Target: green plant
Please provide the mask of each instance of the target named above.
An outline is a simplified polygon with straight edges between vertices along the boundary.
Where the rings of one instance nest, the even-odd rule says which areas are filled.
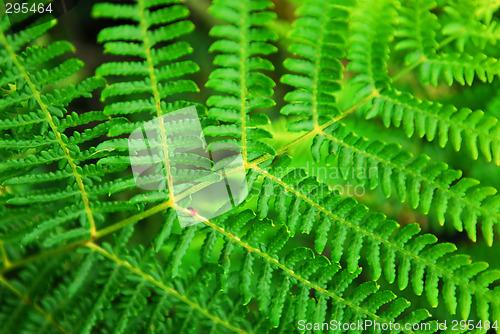
[[[498,1],[462,0],[299,0],[292,25],[276,15],[269,0],[215,0],[209,10],[217,23],[210,31],[213,68],[201,93],[194,74],[201,71],[191,54],[208,55],[186,41],[196,26],[188,20],[188,6],[175,0],[136,0],[97,3],[92,10],[94,19],[104,18],[117,23],[100,31],[98,40],[113,60],[99,65],[95,76],[83,77],[83,62],[69,55],[76,50],[68,41],[47,41],[55,20],[22,26],[28,15],[0,19],[0,176],[2,183],[0,190],[0,320],[2,333],[60,332],[173,333],[224,333],[311,332],[298,326],[300,320],[312,323],[365,321],[432,324],[428,331],[402,327],[400,332],[438,332],[437,323],[472,320],[475,332],[487,332],[486,324],[500,322],[500,270],[494,260],[485,262],[486,245],[492,253],[498,250],[494,232],[500,225],[500,198],[495,187],[500,161],[499,84]],[[145,191],[138,188],[130,172],[128,135],[147,121],[195,104],[206,136],[213,143],[239,144],[251,192],[243,204],[210,221],[196,214],[199,224],[181,229],[176,221],[176,202],[191,195],[188,190],[173,199],[168,190]],[[310,174],[306,167],[339,169],[341,177],[368,189],[364,196],[347,196],[333,189],[340,180]],[[91,96],[101,96],[102,111],[80,111]],[[287,52],[283,70],[275,54]],[[272,98],[275,89],[286,92],[283,98]],[[9,32],[10,24],[22,24],[16,33]],[[459,332],[473,331],[457,325]],[[187,3],[198,10],[197,1]],[[470,110],[468,104],[485,110]],[[479,244],[469,248],[469,239]],[[383,133],[387,140],[374,139]]]

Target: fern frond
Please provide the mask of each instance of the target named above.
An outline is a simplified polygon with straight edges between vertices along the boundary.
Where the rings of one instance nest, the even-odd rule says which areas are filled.
[[[440,77],[450,86],[456,81],[462,85],[472,85],[474,78],[477,77],[480,81],[491,83],[495,77],[500,76],[500,63],[497,58],[492,58],[480,53],[474,56],[466,54],[451,53],[447,54],[443,53],[427,59],[422,62],[419,73],[423,82],[437,86]]]
[[[333,262],[345,261],[348,270],[353,273],[358,266],[361,251],[364,247],[373,280],[378,280],[383,272],[387,281],[391,284],[397,280],[399,288],[403,290],[411,283],[415,294],[420,295],[425,292],[427,298],[432,307],[437,307],[439,293],[437,282],[442,280],[446,287],[443,297],[447,308],[454,315],[459,304],[462,318],[466,319],[469,315],[471,304],[470,296],[474,296],[480,308],[479,312],[481,319],[486,319],[497,314],[500,303],[496,298],[498,292],[486,289],[488,285],[500,279],[500,272],[496,270],[485,271],[488,266],[486,263],[472,263],[469,255],[455,254],[456,246],[450,243],[437,243],[437,238],[431,234],[420,234],[419,224],[411,224],[402,228],[394,221],[389,220],[382,214],[369,212],[368,208],[359,204],[352,198],[342,198],[337,192],[333,192],[301,169],[286,168],[290,161],[284,162],[271,173],[256,166],[252,167],[265,179],[259,197],[258,211],[261,219],[268,216],[273,208],[278,216],[278,221],[286,225],[292,236],[299,232],[308,233],[315,231],[315,248],[318,253],[323,253],[328,242]],[[458,287],[461,295],[459,299],[455,293]],[[489,313],[487,305],[492,307],[494,313]],[[410,279],[409,270],[413,270]],[[266,194],[278,194],[271,196]]]
[[[217,313],[221,310],[229,311],[236,307],[233,303],[227,304],[228,299],[206,284],[213,282],[214,272],[200,271],[198,277],[193,273],[194,280],[177,280],[175,287],[168,279],[167,273],[152,256],[152,252],[139,248],[129,252],[124,247],[131,235],[131,229],[125,229],[114,246],[105,243],[102,247],[90,243],[87,249],[82,251],[78,258],[81,262],[79,266],[68,257],[62,257],[72,268],[61,272],[60,280],[42,280],[45,289],[39,290],[41,294],[31,292],[43,306],[42,310],[51,316],[37,320],[40,329],[50,327],[50,320],[69,332],[90,333],[95,326],[108,330],[113,330],[117,333],[123,333],[128,329],[135,332],[168,333],[182,325],[182,316],[176,322],[162,320],[174,306],[176,311],[184,315],[194,309],[199,328],[209,328],[212,322],[217,326],[240,333],[248,333],[243,328],[248,326],[239,319],[228,321],[219,317]],[[15,280],[16,286],[29,289],[35,273],[44,265],[49,269],[57,263],[49,261],[25,268]],[[24,302],[18,298],[10,307],[18,307],[17,316],[37,318],[37,312],[18,306]],[[111,322],[105,317],[111,304],[118,316]],[[76,308],[71,302],[75,298],[82,301]],[[146,315],[153,315],[150,322],[144,321]],[[50,295],[42,291],[52,291]],[[12,325],[5,321],[6,326]],[[45,271],[50,275],[50,269]]]
[[[52,263],[42,271],[41,268],[33,266],[23,270],[23,279],[30,283],[23,285],[18,281],[10,282],[3,277],[0,278],[0,285],[4,290],[2,298],[5,302],[2,307],[2,330],[6,333],[10,331],[16,331],[20,329],[27,332],[31,332],[42,329],[46,332],[53,333],[67,333],[65,326],[52,318],[53,309],[57,308],[57,303],[52,303],[52,301],[60,301],[61,295],[56,295],[50,300],[45,300],[46,304],[41,304],[32,298],[32,291],[41,288],[47,287],[45,283],[40,283],[44,278],[47,282],[51,274],[50,269],[55,269]],[[30,321],[23,321],[21,317],[25,311],[31,311],[30,316]],[[6,315],[11,315],[8,317],[3,317]]]
[[[396,44],[396,48],[410,51],[405,58],[408,66],[418,66],[420,78],[423,82],[437,86],[441,77],[449,86],[456,82],[462,85],[471,85],[475,77],[484,82],[491,82],[495,77],[500,75],[500,66],[497,59],[488,56],[480,50],[473,53],[458,53],[450,51],[439,51],[437,50],[451,41],[455,40],[459,46],[459,51],[463,51],[463,46],[469,37],[462,28],[457,27],[457,20],[453,20],[453,26],[443,26],[443,34],[452,34],[448,38],[439,44],[436,40],[436,33],[440,27],[436,15],[430,11],[438,6],[434,0],[416,1],[410,0],[401,9],[401,25],[395,34],[403,39]],[[476,20],[472,20],[473,24],[469,24],[470,29],[474,29],[474,25],[481,24]],[[453,6],[449,6],[444,9],[453,12]],[[475,11],[461,10],[460,13],[470,12],[472,15]],[[492,25],[491,29],[493,34],[496,28]],[[484,40],[476,42],[484,44]],[[487,38],[483,31],[483,38]]]
[[[492,16],[495,6],[492,2],[479,4],[480,1],[472,0],[458,0],[444,7],[444,11],[446,12],[445,23],[443,27],[443,34],[447,36],[458,36],[455,43],[459,51],[463,52],[468,44],[472,43],[469,47],[476,47],[484,50],[488,45],[495,46],[500,38],[500,28],[498,20],[492,20]],[[487,22],[482,22],[477,18],[482,17]],[[469,10],[473,8],[476,10]]]
[[[190,60],[180,60],[185,56],[191,53],[192,49],[187,42],[175,40],[189,33],[195,28],[187,19],[189,12],[185,6],[176,1],[167,0],[159,1],[138,0],[131,4],[105,3],[99,3],[95,5],[92,12],[94,17],[125,20],[131,23],[105,28],[99,33],[98,41],[104,44],[105,53],[117,56],[132,56],[137,57],[138,61],[115,61],[101,65],[96,71],[97,75],[109,78],[110,84],[103,90],[102,99],[110,102],[105,106],[104,113],[108,115],[120,115],[146,112],[157,117],[174,110],[189,106],[187,102],[166,103],[165,99],[173,99],[179,94],[198,91],[196,84],[191,80],[181,78],[198,70],[198,66]],[[112,126],[110,131],[117,132],[123,125]]]
[[[15,168],[28,174],[34,167],[58,162],[61,166],[68,165],[72,175],[68,180],[69,191],[56,194],[44,193],[30,193],[29,189],[20,185],[30,185],[32,178],[38,182],[56,181],[51,175],[15,178],[17,185],[8,202],[17,205],[27,205],[46,202],[57,202],[62,211],[70,211],[75,202],[85,211],[86,217],[82,224],[91,233],[95,233],[95,220],[89,202],[89,184],[82,178],[79,162],[74,158],[80,151],[77,145],[88,141],[101,135],[106,125],[98,126],[94,131],[88,130],[81,134],[75,131],[71,136],[64,133],[65,129],[59,126],[72,100],[82,96],[89,96],[90,92],[102,86],[103,80],[95,78],[88,78],[77,84],[55,89],[43,89],[48,83],[48,77],[58,81],[68,77],[83,65],[80,61],[72,61],[73,66],[63,66],[47,77],[46,72],[37,72],[38,68],[48,67],[48,63],[75,49],[68,42],[53,42],[46,47],[30,46],[24,49],[24,44],[50,28],[55,22],[51,21],[12,35],[0,32],[1,54],[9,58],[1,67],[2,71],[15,76],[8,76],[4,84],[15,85],[15,91],[2,94],[0,102],[7,114],[1,122],[5,125],[9,125],[11,130],[4,127],[4,132],[11,132],[6,138],[15,138],[18,144],[6,148],[18,157],[3,162],[1,167],[3,171]],[[29,138],[24,130],[36,127],[41,135],[35,140]],[[9,120],[8,115],[14,112],[22,113],[15,121]],[[2,180],[7,183],[12,176],[18,177],[18,175],[6,174]],[[98,118],[88,117],[87,121],[94,121]],[[50,228],[56,228],[56,223]],[[75,195],[79,200],[74,200]],[[50,219],[46,222],[54,221]]]
[[[56,280],[57,286],[42,291],[66,291],[60,295],[90,301],[75,309],[68,309],[63,299],[54,307],[45,307],[52,311],[55,321],[61,320],[61,314],[72,314],[70,323],[65,321],[61,323],[65,328],[72,328],[85,333],[95,326],[115,328],[119,331],[126,326],[138,332],[145,330],[146,318],[158,326],[156,313],[157,307],[165,311],[174,308],[183,315],[175,318],[181,321],[191,317],[191,310],[196,311],[193,320],[201,330],[211,325],[242,333],[253,332],[248,324],[240,316],[230,321],[216,315],[221,311],[235,308],[237,304],[229,303],[228,294],[240,294],[245,303],[255,298],[259,304],[269,309],[270,317],[257,315],[261,330],[268,331],[277,326],[281,328],[294,328],[297,321],[303,319],[303,305],[310,304],[316,320],[322,322],[333,320],[347,322],[367,319],[381,322],[396,321],[402,323],[425,320],[430,316],[426,310],[405,310],[410,306],[407,301],[386,290],[380,290],[374,281],[356,286],[353,282],[362,270],[356,267],[354,271],[342,270],[323,256],[316,255],[309,249],[300,247],[284,250],[291,233],[283,226],[266,237],[266,248],[261,247],[264,231],[273,231],[269,220],[258,221],[250,210],[229,214],[215,223],[203,220],[208,229],[224,239],[222,248],[200,249],[207,261],[192,277],[187,273],[190,269],[180,265],[187,249],[191,249],[196,228],[186,229],[176,240],[173,253],[169,257],[167,267],[161,266],[152,256],[151,252],[146,252],[140,247],[128,252],[124,248],[132,232],[132,228],[125,228],[113,246],[105,243],[102,247],[87,242],[87,247],[94,252],[94,256],[83,253],[87,258],[74,273],[76,279]],[[117,303],[120,314],[140,310],[144,320],[135,321],[129,316],[103,321],[104,311],[111,302]],[[267,268],[268,284],[246,285],[247,279],[259,262]],[[239,257],[242,251],[247,260],[241,269],[234,259]],[[214,255],[219,258],[219,262],[224,271],[212,266]],[[316,296],[314,300],[307,302],[309,291],[314,291]],[[172,328],[179,325],[175,321],[159,327]],[[227,284],[228,279],[237,279],[241,284]],[[288,313],[290,308],[302,310],[295,315]],[[327,306],[336,311],[330,315],[325,312]],[[199,316],[209,318],[209,323],[199,320]],[[173,276],[177,276],[175,287],[171,285]],[[44,301],[43,293],[36,298]],[[298,290],[301,294],[293,294],[291,290]],[[175,272],[184,272],[181,278]],[[285,304],[290,305],[287,310],[283,308]],[[207,239],[205,245],[213,244]],[[402,331],[412,333],[410,329]]]
[[[198,65],[192,61],[182,59],[194,51],[187,42],[178,40],[194,30],[194,26],[187,18],[190,11],[179,1],[154,1],[138,0],[128,4],[104,3],[96,4],[93,9],[93,17],[125,20],[129,23],[103,29],[98,36],[98,40],[104,44],[105,52],[122,58],[115,61],[103,64],[97,70],[97,75],[106,77],[109,83],[102,92],[102,99],[107,102],[103,113],[111,116],[124,115],[127,121],[109,126],[108,137],[134,133],[139,129],[147,130],[156,137],[157,156],[136,157],[132,160],[125,151],[130,150],[131,155],[145,148],[143,142],[118,139],[102,143],[97,147],[97,152],[109,152],[106,156],[98,161],[99,165],[120,166],[132,165],[138,166],[153,163],[162,164],[165,168],[165,175],[161,172],[157,174],[167,179],[150,179],[137,181],[151,188],[166,185],[170,194],[174,191],[174,180],[181,181],[189,177],[194,178],[201,175],[185,175],[185,168],[176,169],[172,156],[174,153],[179,165],[181,160],[190,166],[196,165],[200,158],[194,155],[189,156],[196,161],[181,156],[176,152],[179,147],[186,148],[190,145],[199,148],[207,146],[198,138],[178,137],[173,140],[167,136],[193,131],[194,127],[199,128],[199,122],[178,124],[166,118],[172,111],[181,110],[190,105],[196,105],[198,114],[204,115],[204,106],[182,100],[184,94],[198,91],[197,85],[191,80],[184,77],[199,71]],[[174,197],[160,190],[156,193],[152,192],[132,197],[131,203],[152,203]],[[129,57],[125,60],[122,56],[133,56],[133,62]],[[139,116],[145,121],[137,122]],[[153,116],[154,120],[147,122]],[[117,179],[118,183],[123,180]]]
[[[358,83],[364,87],[360,90],[360,94],[367,95],[374,91],[379,91],[389,86],[390,78],[387,73],[387,68],[386,64],[389,57],[389,43],[393,40],[395,31],[394,27],[397,17],[396,6],[397,8],[397,2],[390,0],[377,1],[373,0],[363,0],[357,2],[356,6],[351,18],[352,23],[349,44],[348,59],[351,61],[347,67],[348,70],[359,72],[353,79],[353,83]]]
[[[434,54],[438,45],[436,38],[436,32],[440,27],[436,15],[431,12],[437,5],[434,0],[409,0],[404,2],[399,9],[399,25],[396,31],[395,35],[400,39],[394,48],[397,50],[407,50],[411,52],[406,56],[406,64],[411,64],[426,56]]]
[[[244,163],[249,161],[264,153],[270,152],[274,154],[274,148],[259,139],[270,137],[270,133],[259,127],[248,122],[248,117],[261,117],[253,110],[274,106],[275,102],[270,98],[273,93],[274,81],[260,71],[274,71],[272,63],[264,57],[277,51],[276,47],[270,43],[278,37],[265,26],[276,17],[275,13],[267,10],[273,5],[271,1],[265,0],[244,0],[237,2],[229,0],[219,0],[214,2],[210,8],[210,13],[227,24],[213,26],[209,34],[218,39],[210,46],[210,52],[218,52],[214,59],[214,64],[217,68],[211,73],[206,86],[214,89],[217,93],[207,100],[208,116],[221,121],[221,126],[210,127],[207,131],[212,131],[213,136],[227,137],[226,124],[230,123],[234,131],[228,135],[234,136],[237,131]],[[249,149],[248,145],[253,145],[253,149]]]
[[[476,2],[474,8],[475,15],[478,19],[483,20],[487,25],[491,22],[493,15],[500,7],[500,1],[498,0],[476,0]]]
[[[419,208],[425,215],[433,208],[440,224],[443,225],[448,219],[459,232],[466,230],[470,239],[476,241],[476,226],[478,222],[482,221],[482,231],[489,246],[493,244],[494,228],[500,221],[500,199],[495,188],[480,186],[477,180],[470,178],[461,178],[462,172],[457,170],[449,169],[445,163],[434,162],[427,156],[422,154],[416,157],[396,144],[387,144],[381,141],[371,141],[359,136],[355,132],[349,131],[343,126],[337,124],[326,129],[316,138],[313,143],[315,157],[319,160],[321,147],[325,141],[329,143],[328,156],[329,161],[336,159],[339,168],[347,173],[343,174],[345,179],[351,176],[362,184],[366,184],[371,190],[379,186],[386,197],[390,197],[394,188],[398,197],[402,201],[408,200],[413,209]],[[445,217],[447,211],[449,219]]]
[[[226,273],[237,270],[240,282],[239,289],[245,304],[256,297],[260,307],[269,311],[269,323],[270,327],[287,326],[281,322],[286,315],[284,305],[288,303],[301,311],[293,316],[296,321],[303,319],[303,307],[311,290],[315,291],[316,297],[311,309],[317,311],[318,323],[333,320],[342,322],[355,321],[359,319],[373,319],[379,321],[401,321],[413,317],[423,320],[429,316],[426,310],[419,310],[404,314],[404,310],[409,306],[404,299],[398,298],[389,291],[378,291],[377,285],[373,283],[361,285],[348,292],[348,288],[361,271],[359,267],[353,271],[341,270],[337,264],[333,264],[324,256],[315,256],[309,248],[295,247],[281,256],[282,250],[291,236],[284,226],[274,230],[267,238],[265,250],[257,245],[272,227],[269,221],[255,221],[255,215],[250,211],[243,211],[234,216],[227,216],[222,220],[218,220],[217,224],[203,219],[203,222],[218,233],[224,235],[226,240],[219,258],[219,264],[224,268],[226,275],[221,276],[220,284],[223,290],[228,290]],[[235,269],[230,259],[238,253],[238,248],[243,249],[243,261],[241,269]],[[259,267],[263,267],[258,284],[248,285],[248,275]],[[377,315],[375,311],[384,304],[394,311]],[[330,318],[325,311],[327,301],[335,311]],[[293,297],[289,293],[296,287],[301,292]],[[276,287],[272,290],[270,282],[276,282]]]
[[[293,42],[289,47],[289,51],[297,56],[296,58],[287,58],[284,63],[285,68],[297,74],[284,74],[280,81],[295,88],[292,92],[287,93],[284,99],[290,103],[281,108],[281,113],[287,115],[296,115],[300,116],[299,120],[288,124],[288,128],[293,131],[311,130],[322,124],[332,116],[337,116],[340,112],[336,104],[334,93],[340,89],[340,81],[342,77],[343,65],[339,60],[344,57],[345,41],[339,30],[347,31],[346,20],[349,14],[337,5],[319,0],[305,3],[297,9],[296,14],[298,18],[294,21],[290,36]]]
[[[410,94],[400,92],[394,89],[390,89],[383,92],[363,107],[366,111],[366,117],[369,119],[377,115],[381,117],[385,126],[402,127],[409,138],[415,134],[421,138],[425,136],[428,141],[437,141],[442,148],[450,144],[456,152],[464,147],[473,159],[477,159],[480,152],[488,162],[493,161],[496,165],[500,165],[500,125],[498,119],[479,110],[473,111],[466,108],[458,109],[451,105],[443,105],[439,103],[425,100],[420,100]]]
[[[30,130],[34,124],[39,124],[43,122],[46,116],[40,111],[36,112],[32,112],[20,115],[16,117],[8,119],[0,119],[0,130],[5,130],[13,128],[21,128],[26,130]]]
[[[367,320],[381,324],[402,324],[392,332],[429,333],[442,331],[436,325],[455,318],[448,313],[484,326],[500,322],[500,269],[477,260],[496,253],[493,228],[499,228],[500,197],[490,183],[499,181],[491,165],[464,168],[464,173],[445,164],[379,140],[370,140],[355,134],[381,130],[362,120],[343,122],[358,109],[369,119],[379,115],[384,126],[404,127],[386,134],[400,140],[414,135],[462,150],[500,165],[500,126],[495,108],[497,83],[488,85],[499,74],[496,41],[499,2],[480,0],[391,0],[297,1],[296,22],[290,23],[288,6],[268,0],[214,0],[207,16],[201,3],[176,0],[104,0],[93,7],[93,16],[111,23],[97,35],[111,61],[98,66],[96,77],[86,78],[84,63],[70,55],[77,50],[67,41],[53,41],[48,31],[57,21],[30,17],[31,13],[0,17],[0,312],[0,332],[45,333],[252,333],[361,332],[351,327]],[[429,234],[417,222],[402,225],[378,212],[380,203],[371,196],[363,196],[370,208],[328,186],[339,177],[354,179],[363,186],[410,203],[401,213],[402,221],[412,218],[410,206],[430,215],[430,222],[446,223],[475,241],[479,224],[485,238],[466,254],[457,249],[470,246],[446,242],[446,231]],[[211,26],[214,71],[208,73],[207,93],[197,98],[198,87],[193,78],[199,67],[189,57],[195,51],[187,41],[203,38],[188,19],[190,5],[198,22]],[[323,183],[299,166],[310,165],[309,153],[320,164],[335,165],[336,173]],[[458,87],[465,93],[448,106],[443,102],[457,98],[455,90],[428,90],[418,84],[439,84],[442,79],[449,84],[474,84],[474,88]],[[274,75],[276,43],[291,53],[284,63],[285,75]],[[272,100],[276,77],[285,85],[276,92],[287,92],[280,114]],[[421,75],[405,82],[402,89],[395,81],[417,67]],[[95,105],[96,90],[102,88],[103,109]],[[407,66],[392,78],[388,73],[405,62]],[[403,325],[417,323],[431,326],[417,330]],[[301,328],[301,321],[316,324],[312,330]],[[290,29],[291,45],[280,42]],[[413,141],[416,150],[434,149]],[[207,98],[208,108],[192,101]],[[225,196],[209,187],[220,184]],[[453,156],[448,165],[464,164]],[[428,94],[441,102],[420,99]],[[350,72],[343,78],[344,61]],[[369,333],[385,332],[369,327]]]

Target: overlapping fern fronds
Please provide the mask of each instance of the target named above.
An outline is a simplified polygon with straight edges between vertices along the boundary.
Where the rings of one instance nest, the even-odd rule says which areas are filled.
[[[387,71],[387,61],[389,57],[389,43],[393,40],[395,31],[394,27],[397,17],[396,6],[396,2],[391,0],[376,1],[366,0],[366,1],[357,1],[352,16],[352,21],[350,29],[350,40],[348,56],[350,62],[347,69],[358,73],[353,79],[353,83],[358,83],[365,87],[360,90],[360,94],[370,94],[388,87],[390,80]]]
[[[191,80],[182,78],[187,74],[191,74],[198,71],[198,66],[190,60],[185,60],[181,58],[193,52],[188,42],[177,40],[194,29],[194,25],[186,19],[189,13],[185,6],[175,1],[153,1],[143,0],[130,3],[100,3],[94,6],[93,17],[127,20],[128,24],[123,24],[103,29],[98,36],[98,41],[104,44],[104,53],[135,60],[127,61],[118,60],[101,65],[97,71],[97,75],[107,78],[110,82],[103,91],[102,98],[107,102],[104,111],[106,115],[145,115],[148,120],[152,114],[157,117],[169,112],[190,105],[172,96],[180,97],[182,93],[199,91],[197,85]],[[111,128],[110,136],[130,133],[141,125],[136,116],[126,124],[121,124]]]
[[[500,129],[498,119],[492,115],[485,115],[482,110],[458,109],[451,105],[443,105],[437,102],[422,100],[413,95],[402,92],[393,87],[381,90],[365,107],[367,119],[377,116],[382,117],[385,126],[403,127],[407,136],[410,137],[416,134],[421,138],[425,137],[430,141],[437,140],[440,146],[445,147],[449,142],[457,152],[464,146],[473,158],[477,159],[480,151],[485,159],[499,165]],[[437,85],[441,77],[450,85],[454,82],[471,85],[475,77],[483,81],[491,82],[500,68],[496,59],[488,57],[480,52],[473,56],[467,54],[459,55],[453,51],[442,51],[447,44],[462,37],[462,32],[453,34],[438,44],[436,37],[440,25],[436,16],[432,11],[437,5],[435,1],[407,1],[400,9],[400,24],[396,30],[397,42],[395,49],[407,51],[406,62],[410,69],[417,66],[421,78],[424,82]]]
[[[189,107],[192,103],[183,100],[185,94],[199,91],[197,85],[186,76],[199,71],[198,65],[185,57],[193,52],[192,47],[180,38],[193,31],[195,25],[187,19],[189,12],[185,6],[178,1],[154,1],[143,0],[126,3],[116,3],[108,2],[96,4],[93,9],[93,16],[97,18],[106,18],[121,20],[125,23],[103,29],[98,36],[98,41],[104,44],[104,53],[116,56],[116,60],[101,65],[97,70],[97,75],[105,78],[109,81],[101,96],[105,102],[104,115],[126,117],[127,122],[122,122],[110,128],[108,136],[113,137],[131,133],[151,120],[159,119],[171,111]],[[97,149],[110,151],[114,153],[99,161],[99,165],[120,166],[130,166],[128,138],[118,138],[102,143]],[[157,190],[133,199],[133,203],[145,203],[168,199],[171,190],[173,173],[166,162],[165,167],[168,187],[164,190]],[[115,181],[110,193],[116,193],[136,186],[133,176]],[[159,142],[164,143],[168,141],[164,127],[171,126],[158,122]],[[161,151],[166,153],[158,156],[167,161],[174,148],[165,146]],[[157,180],[151,179],[149,184],[162,183]],[[204,114],[204,109],[198,105],[200,115]],[[138,143],[139,147],[144,143]]]
[[[256,167],[257,172],[264,178],[257,207],[259,218],[266,218],[273,208],[278,213],[277,221],[286,225],[291,237],[300,232],[314,235],[314,250],[321,254],[328,247],[332,261],[344,263],[349,271],[354,272],[358,267],[360,261],[367,262],[374,280],[379,280],[383,273],[389,283],[397,282],[400,290],[406,289],[410,283],[416,295],[424,293],[432,307],[437,307],[439,294],[438,284],[441,279],[444,284],[442,294],[446,307],[454,315],[459,304],[461,317],[468,318],[471,306],[471,297],[475,296],[481,319],[489,319],[489,307],[495,315],[500,309],[498,299],[500,288],[490,291],[484,290],[488,285],[500,279],[500,270],[486,270],[488,263],[473,263],[468,255],[455,254],[456,246],[450,243],[437,243],[437,238],[430,234],[420,234],[421,228],[416,224],[411,224],[401,228],[397,222],[387,219],[382,213],[370,213],[367,207],[359,204],[352,198],[342,198],[339,193],[332,192],[303,169],[286,168],[291,161],[290,157],[285,156],[270,172]],[[380,183],[387,182],[382,171]],[[377,174],[369,182],[378,182]],[[455,296],[457,288],[460,293],[460,297]],[[384,156],[379,150],[377,155]],[[358,160],[361,154],[355,154]],[[366,247],[365,253],[360,251]]]
[[[253,111],[256,109],[272,107],[276,103],[271,99],[275,82],[261,71],[274,71],[274,65],[265,57],[277,51],[275,46],[270,43],[278,38],[275,33],[267,28],[266,24],[275,18],[276,14],[268,10],[273,4],[267,0],[247,1],[218,0],[209,8],[212,14],[227,24],[213,26],[209,34],[218,39],[210,46],[210,51],[218,53],[214,58],[214,64],[217,68],[212,72],[206,85],[218,92],[207,99],[208,115],[223,123],[206,128],[205,133],[212,137],[233,137],[238,139],[243,159],[245,162],[265,153],[274,154],[274,148],[260,139],[273,137],[270,133],[261,126],[270,122],[268,117],[264,112]]]
[[[90,112],[82,116],[71,111],[71,102],[80,97],[89,97],[91,92],[103,85],[103,80],[91,77],[71,85],[52,88],[51,84],[60,82],[80,70],[84,64],[79,60],[65,55],[75,51],[71,44],[64,41],[54,42],[44,46],[25,46],[29,42],[43,34],[54,25],[55,20],[30,27],[19,33],[8,34],[9,20],[4,16],[1,20],[0,31],[2,86],[10,88],[1,92],[0,107],[2,111],[0,125],[3,135],[0,146],[6,159],[0,165],[2,183],[7,189],[2,199],[2,233],[7,235],[16,230],[15,242],[30,243],[43,236],[43,244],[49,246],[69,240],[94,235],[97,224],[102,223],[101,204],[91,201],[107,191],[107,184],[98,184],[102,175],[109,173],[112,169],[96,166],[93,161],[100,155],[93,147],[85,148],[86,144],[104,134],[112,122],[107,122],[103,114]],[[74,127],[97,121],[102,123],[94,127],[83,131],[74,131]],[[32,220],[34,213],[31,208],[35,204],[38,221]],[[56,232],[61,225],[68,225],[72,228],[62,233],[66,228]],[[46,166],[56,166],[56,171],[51,168]]]
[[[339,81],[342,77],[343,66],[339,60],[344,57],[345,42],[344,38],[340,32],[347,30],[347,11],[336,4],[327,4],[323,1],[312,1],[297,9],[297,17],[290,35],[293,41],[288,50],[298,58],[288,58],[284,64],[287,70],[294,72],[282,76],[281,81],[296,88],[285,96],[285,101],[290,102],[281,109],[281,113],[285,115],[297,115],[305,117],[289,124],[288,129],[295,131],[311,130],[329,120],[331,116],[335,116],[339,114],[334,93],[340,89]]]
[[[450,235],[497,248],[500,200],[491,178],[476,173],[459,159],[452,164],[417,142],[425,136],[430,147],[466,149],[472,158],[500,164],[500,128],[495,98],[473,109],[438,100],[426,84],[436,85],[448,92],[498,81],[497,27],[499,3],[476,0],[387,0],[299,1],[286,43],[276,43],[285,26],[269,0],[214,0],[208,11],[217,23],[206,37],[214,39],[209,51],[187,42],[196,26],[189,20],[189,5],[177,0],[119,0],[100,2],[93,7],[93,17],[117,23],[100,31],[98,40],[112,60],[99,66],[95,76],[86,75],[83,63],[70,55],[76,50],[66,41],[51,41],[48,32],[56,20],[10,32],[7,18],[0,19],[0,288],[0,332],[157,333],[223,333],[356,332],[345,328],[301,330],[298,322],[352,324],[368,320],[381,323],[430,323],[419,330],[402,326],[398,333],[437,333],[436,320],[449,319],[500,321],[500,269],[462,251],[462,243],[453,244]],[[204,156],[221,149],[242,153],[249,197],[222,215],[208,219],[189,200],[204,184],[174,194],[174,181],[185,181],[186,188],[200,178],[221,180],[234,171],[230,168],[218,174],[220,165]],[[356,200],[329,187],[333,180],[319,180],[302,165],[310,156],[317,164],[352,171],[354,181],[364,186],[368,194]],[[389,199],[394,192],[418,222],[383,214],[373,199],[378,190]],[[199,71],[193,53],[213,56],[214,70],[206,75],[207,109],[201,104],[193,74]],[[103,111],[85,111],[73,102],[100,95]],[[145,176],[142,185],[129,171],[134,164],[152,165],[157,173]],[[187,112],[194,105],[199,115],[169,122],[169,116]],[[282,110],[275,110],[274,89],[285,90]],[[276,58],[286,52],[283,74],[276,79]],[[179,215],[184,214],[199,224],[180,229]],[[370,129],[374,127],[377,137],[408,138],[408,142],[374,139]],[[155,134],[146,138],[127,138],[139,129]],[[133,155],[146,148],[157,155]],[[286,131],[278,132],[282,120],[287,122]],[[294,139],[280,147],[282,137]],[[455,227],[444,233],[439,225]],[[303,143],[307,151],[293,151]],[[422,216],[434,224],[424,225]],[[195,145],[198,150],[181,151]],[[412,74],[411,80],[399,80]]]
[[[449,220],[459,232],[465,230],[473,241],[477,240],[476,233],[478,221],[481,221],[481,228],[488,244],[492,246],[494,235],[494,230],[498,228],[500,199],[495,188],[480,186],[478,180],[462,177],[462,171],[450,169],[444,162],[434,162],[425,154],[415,157],[409,152],[401,149],[400,145],[393,143],[387,144],[379,140],[371,141],[361,137],[354,132],[349,131],[342,125],[336,124],[323,130],[321,134],[314,139],[313,146],[313,156],[320,161],[322,145],[328,143],[328,159],[343,170],[355,169],[356,173],[345,173],[345,178],[351,175],[361,184],[373,189],[379,186],[386,197],[390,197],[394,189],[400,201],[408,200],[412,208],[418,208],[427,215],[432,209],[440,225]]]

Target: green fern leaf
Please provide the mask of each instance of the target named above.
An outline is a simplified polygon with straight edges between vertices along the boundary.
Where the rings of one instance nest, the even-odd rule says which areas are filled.
[[[407,136],[411,138],[415,133],[421,138],[425,136],[429,142],[437,140],[441,147],[451,144],[455,151],[459,151],[464,145],[473,159],[477,159],[480,151],[488,162],[493,161],[496,165],[500,164],[499,136],[500,128],[497,118],[486,114],[480,110],[472,111],[466,108],[460,109],[450,105],[444,106],[436,102],[422,101],[406,93],[402,93],[398,91],[386,90],[366,106],[368,119],[377,115],[381,116],[385,126],[403,127]]]
[[[339,82],[342,77],[343,65],[337,60],[344,57],[344,39],[337,31],[345,28],[345,21],[348,15],[345,11],[333,4],[329,4],[325,1],[307,2],[297,10],[298,19],[294,22],[294,26],[290,34],[293,41],[288,50],[301,58],[289,58],[285,61],[284,65],[288,70],[298,74],[285,74],[280,81],[297,89],[285,95],[285,101],[291,102],[281,109],[281,113],[287,115],[298,115],[313,120],[312,127],[301,127],[302,130],[311,130],[324,122],[324,118],[328,119],[328,115],[338,115],[339,113],[333,93],[340,89]],[[290,123],[288,127],[294,127],[294,123]]]
[[[264,26],[275,18],[275,13],[266,10],[273,5],[269,0],[247,1],[237,2],[222,0],[214,2],[210,9],[213,15],[228,24],[214,26],[210,32],[211,36],[219,39],[211,45],[210,51],[220,53],[214,57],[214,65],[218,66],[211,74],[206,86],[226,95],[213,95],[206,101],[209,107],[208,115],[223,122],[236,121],[231,126],[231,133],[223,132],[224,126],[210,132],[210,136],[225,136],[230,135],[240,139],[243,161],[250,161],[263,153],[274,154],[274,150],[258,140],[269,136],[269,134],[251,124],[247,123],[247,117],[257,117],[258,113],[252,113],[254,109],[272,107],[275,103],[269,98],[273,93],[274,82],[267,76],[259,71],[266,70],[273,70],[274,66],[269,61],[263,57],[275,52],[276,48],[270,43],[276,39],[276,35]]]

